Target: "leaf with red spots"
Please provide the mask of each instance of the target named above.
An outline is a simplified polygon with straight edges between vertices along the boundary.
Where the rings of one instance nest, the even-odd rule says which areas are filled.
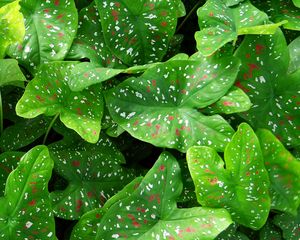
[[[232,87],[227,93],[227,94],[222,97],[215,103],[201,110],[202,112],[210,114],[229,114],[242,112],[246,111],[250,109],[252,105],[250,100],[246,93],[245,93],[240,89],[236,87]]]
[[[275,24],[266,24],[269,16],[253,6],[250,1],[247,0],[232,8],[226,5],[223,0],[208,0],[205,5],[199,8],[197,12],[198,16],[198,20],[201,31],[196,32],[195,36],[197,43],[197,48],[203,55],[207,56],[212,54],[227,43],[232,41],[236,41],[239,35],[248,34],[273,34],[279,26]]]
[[[257,135],[260,141],[266,168],[269,174],[271,185],[270,189],[271,203],[271,208],[279,211],[288,212],[295,215],[300,204],[300,163],[282,144],[270,131],[266,130],[258,130]]]
[[[299,0],[271,0],[267,1],[256,0],[252,0],[253,4],[254,4],[262,10],[266,12],[270,17],[270,20],[276,23],[283,21],[285,21],[284,28],[294,30],[300,30],[300,4]],[[298,8],[292,3],[298,2]]]
[[[53,0],[49,1],[41,0],[20,0],[21,10],[19,10],[23,13],[25,20],[26,33],[22,44],[15,44],[10,46],[7,51],[8,55],[18,60],[20,64],[26,67],[30,72],[35,72],[40,64],[52,61],[56,61],[63,60],[69,49],[75,36],[77,27],[77,11],[75,5],[74,0]]]
[[[131,0],[111,0],[103,1],[95,0],[100,15],[104,38],[107,45],[117,58],[122,60],[128,66],[145,64],[160,61],[166,53],[170,42],[175,32],[177,23],[177,18],[184,15],[184,7],[181,0],[176,0],[168,1],[162,0],[154,1],[144,0],[136,1],[133,5]]]
[[[113,239],[117,238],[140,239],[178,239],[180,238],[188,240],[201,239],[214,239],[221,231],[226,229],[232,222],[227,211],[223,209],[215,209],[198,207],[186,209],[178,209],[176,205],[176,201],[182,190],[182,185],[179,166],[175,159],[171,154],[164,152],[159,158],[130,196],[121,199],[110,206],[105,213],[99,220],[94,234],[90,239]],[[74,228],[78,230],[74,234],[72,239],[82,239],[81,236],[84,236],[84,231],[91,231],[80,226],[81,222]],[[95,221],[95,215],[90,215],[90,221]]]
[[[121,166],[126,163],[124,157],[108,137],[101,135],[100,140],[95,144],[90,144],[83,141],[71,142],[62,140],[49,146],[50,153],[55,163],[55,171],[69,183],[67,187],[63,190],[52,192],[50,196],[52,200],[53,210],[56,216],[66,219],[79,219],[81,215],[95,208],[102,207],[106,201],[130,181],[135,177],[135,171]]]
[[[0,184],[1,182],[0,189],[0,194],[3,195],[4,193],[6,182],[6,180],[10,173],[16,168],[18,164],[20,159],[24,154],[23,152],[10,152],[9,151],[2,153],[0,156]]]
[[[289,48],[290,58],[289,73],[295,72],[296,71],[300,69],[300,37],[298,37],[291,42],[288,47]]]
[[[8,4],[7,5],[8,1],[5,1],[5,7],[2,2],[1,0],[0,7],[0,59],[4,57],[5,55],[6,50],[9,45],[15,43],[22,43],[25,33],[25,28],[23,16],[19,11],[20,10],[19,1],[15,1]]]
[[[45,64],[41,66],[35,77],[26,87],[25,92],[17,104],[16,111],[19,116],[26,118],[33,118],[42,114],[49,116],[60,114],[61,121],[69,128],[74,130],[83,138],[87,141],[94,143],[98,140],[101,127],[101,120],[103,112],[103,100],[100,85],[95,85],[90,88],[80,92],[72,92],[69,87],[68,83],[72,70],[77,63],[78,62],[55,62],[53,63]]]
[[[284,143],[289,146],[295,146],[300,145],[300,70],[287,74],[289,65],[289,53],[284,36],[280,30],[276,34],[272,35],[258,36],[247,36],[236,52],[235,55],[241,59],[243,63],[237,80],[236,85],[246,92],[253,104],[250,110],[244,113],[239,115],[247,120],[255,128],[265,128],[270,130]]]
[[[163,147],[174,148],[184,152],[190,147],[194,145],[210,145],[214,147],[219,151],[222,151],[232,135],[233,131],[229,124],[219,115],[207,116],[197,111],[197,108],[203,108],[215,102],[227,92],[235,80],[239,65],[239,61],[233,57],[225,58],[218,62],[202,60],[204,61],[180,60],[167,62],[148,69],[144,74],[137,78],[130,78],[118,85],[117,87],[105,92],[105,96],[108,108],[113,119],[117,123],[134,137],[150,143],[157,146]]]
[[[1,206],[0,211],[0,227],[1,231],[0,236],[4,239],[14,239],[18,240],[25,239],[56,239],[55,234],[55,224],[48,192],[48,183],[52,174],[53,162],[49,155],[48,149],[44,146],[36,146],[23,156],[19,163],[18,167],[14,171],[9,174],[6,184],[4,197],[0,198],[0,202]]]
[[[231,141],[227,146],[224,154],[226,169],[224,169],[224,162],[214,149],[206,147],[193,147],[188,150],[187,155],[187,159],[190,171],[195,185],[198,202],[203,206],[212,207],[223,207],[229,211],[234,221],[238,223],[256,230],[261,228],[265,223],[268,217],[271,203],[269,195],[269,188],[270,184],[268,174],[264,166],[263,157],[258,139],[252,129],[246,123],[242,123],[233,137]]]

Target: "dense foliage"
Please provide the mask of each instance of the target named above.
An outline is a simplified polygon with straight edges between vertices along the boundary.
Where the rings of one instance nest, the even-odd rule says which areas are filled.
[[[0,193],[0,239],[57,239],[86,240],[131,239],[239,240],[300,239],[300,0],[294,0],[83,0],[0,0]]]

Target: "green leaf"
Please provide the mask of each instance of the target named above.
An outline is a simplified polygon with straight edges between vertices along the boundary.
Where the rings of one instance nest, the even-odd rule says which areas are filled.
[[[288,212],[295,215],[300,204],[300,163],[282,144],[270,131],[261,129],[257,131],[257,135],[260,141],[266,169],[268,171],[271,184],[270,190],[271,202],[271,209],[280,210],[278,211]]]
[[[18,63],[16,60],[12,59],[0,59],[0,87],[7,85],[24,86],[24,84],[20,82],[22,82],[26,81],[26,79],[18,65]]]
[[[5,190],[6,180],[9,175],[17,166],[19,162],[19,161],[24,154],[23,152],[7,152],[9,151],[2,153],[0,156],[0,194],[3,195]]]
[[[183,4],[181,0],[165,1],[161,0],[154,2],[150,2],[147,0],[141,0],[134,3],[133,5],[131,0],[121,0],[117,1],[111,0],[103,1],[95,0],[100,15],[104,38],[107,45],[114,55],[123,62],[129,66],[138,65],[160,61],[166,53],[168,49],[168,46],[175,32],[177,23],[177,18],[182,16],[185,13]]]
[[[245,93],[240,89],[236,87],[232,87],[227,93],[227,94],[222,97],[215,103],[202,110],[202,112],[210,114],[229,114],[242,112],[246,111],[250,109],[252,105],[250,100],[246,93]]]
[[[234,221],[238,223],[256,230],[261,228],[267,220],[270,208],[270,198],[268,192],[270,183],[267,172],[264,166],[263,158],[258,140],[252,129],[246,123],[242,123],[233,137],[230,143],[226,147],[224,155],[226,169],[224,169],[224,162],[214,149],[206,147],[193,147],[188,150],[187,155],[188,165],[194,182],[198,201],[202,206],[213,207],[223,207],[229,210]]]
[[[228,7],[223,1],[215,0],[208,0],[205,5],[199,8],[197,12],[198,16],[198,21],[201,31],[196,33],[195,36],[197,43],[197,49],[205,56],[211,55],[217,50],[229,42],[237,40],[238,35],[247,34],[267,34],[274,33],[280,24],[275,25],[271,24],[267,24],[268,16],[253,6],[250,1],[246,0],[233,8]]]
[[[216,239],[217,240],[249,240],[249,238],[241,232],[237,230],[237,224],[234,223],[231,225],[224,231],[220,234],[218,236]]]
[[[300,8],[300,0],[292,0],[294,4],[296,7]]]
[[[50,196],[52,200],[53,210],[56,216],[66,219],[79,219],[81,215],[89,211],[103,206],[105,202],[125,185],[135,177],[135,172],[131,169],[126,169],[120,165],[125,164],[125,160],[122,154],[115,146],[110,139],[103,135],[96,144],[90,144],[83,141],[79,142],[72,142],[68,143],[63,140],[49,146],[51,156],[55,163],[55,171],[69,183],[66,189],[52,192]]]
[[[18,11],[20,10],[19,1],[15,1],[11,3],[7,4],[7,0],[4,7],[2,3],[0,3],[0,55],[0,59],[4,57],[5,56],[5,52],[8,46],[13,43],[17,42],[21,43],[23,40],[25,33],[25,29],[23,15]]]
[[[280,229],[274,225],[274,224],[269,221],[267,221],[267,222],[261,230],[260,229],[259,235],[259,239],[262,240],[271,240],[269,239],[276,240],[283,240]]]
[[[194,145],[209,145],[215,147],[218,151],[222,151],[232,135],[233,131],[229,124],[219,115],[206,116],[197,111],[196,108],[203,108],[215,102],[227,92],[235,79],[239,66],[239,61],[231,57],[218,62],[202,60],[204,61],[179,60],[167,62],[153,67],[147,70],[143,75],[138,78],[130,78],[120,84],[115,88],[105,92],[105,96],[109,111],[114,121],[127,131],[134,137],[160,147],[176,148],[180,151],[184,152],[190,147]]]
[[[6,5],[15,1],[16,0],[1,0],[0,4],[0,8]]]
[[[41,63],[45,63],[51,61],[56,61],[63,60],[69,49],[75,36],[77,27],[77,9],[76,11],[74,0],[55,0],[51,1],[37,0],[23,0],[20,2],[21,8],[21,12],[23,13],[25,20],[26,32],[24,40],[22,44],[13,44],[8,50],[8,55],[18,60],[20,64],[24,66],[33,73]]]
[[[99,219],[96,231],[94,237],[89,239],[109,239],[118,238],[141,239],[160,239],[164,238],[173,239],[177,239],[181,238],[189,240],[196,239],[214,239],[220,232],[228,227],[232,222],[226,210],[222,209],[201,208],[201,207],[186,209],[178,209],[176,206],[176,200],[180,194],[182,187],[179,165],[173,156],[165,152],[159,158],[140,184],[132,193],[130,196],[121,199],[112,205],[103,216]],[[78,237],[86,233],[77,231]],[[90,222],[97,216],[90,216]],[[74,239],[81,239],[74,236]]]
[[[288,47],[289,48],[290,58],[289,73],[295,72],[296,71],[300,69],[300,37],[299,37],[295,39],[291,42]]]
[[[96,85],[88,89],[81,92],[72,92],[69,87],[68,84],[72,69],[77,62],[56,62],[42,65],[35,77],[26,87],[24,94],[17,104],[16,111],[19,116],[27,118],[33,118],[44,113],[47,116],[53,116],[59,114],[62,122],[69,128],[73,129],[84,139],[89,142],[94,143],[98,140],[101,127],[101,120],[103,112],[103,100],[100,86]]]
[[[287,73],[289,65],[289,53],[284,36],[280,30],[276,34],[265,36],[247,36],[236,52],[235,55],[242,60],[242,66],[237,80],[236,85],[246,92],[253,104],[252,108],[248,111],[239,115],[249,122],[256,128],[265,128],[270,130],[281,140],[288,146],[296,146],[300,144],[300,115],[299,106],[300,102],[299,98],[300,86],[300,70],[290,74]]]
[[[244,1],[245,0],[223,0],[224,3],[225,1],[226,6],[231,7],[236,5]]]
[[[299,234],[300,224],[300,209],[299,207],[297,216],[294,216],[288,213],[283,213],[276,215],[273,221],[275,225],[282,229],[283,234],[283,238],[286,240],[299,240],[300,232]]]
[[[0,236],[4,239],[14,239],[19,240],[28,238],[45,239],[56,239],[55,234],[55,226],[54,219],[52,212],[51,204],[48,193],[48,182],[51,176],[53,165],[53,161],[49,156],[49,152],[45,146],[36,146],[22,157],[17,168],[10,174],[7,180],[4,197],[0,199],[1,204],[0,213]]]

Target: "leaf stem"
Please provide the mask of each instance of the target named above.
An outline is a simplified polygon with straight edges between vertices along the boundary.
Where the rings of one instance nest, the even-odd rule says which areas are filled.
[[[50,131],[52,128],[55,122],[59,115],[59,114],[60,113],[56,114],[50,123],[48,127],[45,135],[43,141],[43,145],[45,145],[47,139]]]
[[[3,107],[2,100],[1,89],[0,92],[0,135],[2,135],[3,131]]]
[[[178,27],[176,31],[177,34],[182,27],[183,27],[186,22],[194,12],[202,3],[202,1],[198,1],[198,3],[194,5],[194,6],[191,10]]]

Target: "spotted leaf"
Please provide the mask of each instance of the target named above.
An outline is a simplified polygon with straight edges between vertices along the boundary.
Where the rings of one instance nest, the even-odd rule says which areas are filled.
[[[213,207],[223,207],[229,210],[234,221],[245,226],[255,229],[261,228],[266,223],[270,208],[270,199],[268,191],[270,184],[267,171],[264,166],[263,157],[258,139],[252,129],[246,123],[242,123],[233,137],[230,143],[226,147],[224,155],[226,169],[224,169],[224,162],[214,149],[206,147],[193,147],[188,150],[187,155],[188,165],[194,182],[198,201],[202,206]]]
[[[266,130],[258,130],[257,133],[260,141],[266,169],[268,171],[271,184],[270,188],[271,204],[271,208],[277,210],[291,213],[295,215],[300,204],[300,163],[282,144],[270,131]]]
[[[25,34],[25,28],[23,16],[19,11],[20,9],[19,1],[15,1],[10,3],[3,6],[3,4],[1,0],[0,7],[0,59],[4,57],[5,56],[5,52],[7,48],[9,45],[17,42],[20,43],[22,42]]]
[[[63,141],[49,146],[51,155],[55,163],[55,171],[65,179],[69,183],[66,189],[59,191],[55,191],[51,193],[51,197],[53,205],[53,209],[56,216],[66,219],[79,219],[81,215],[95,208],[102,207],[105,202],[125,185],[135,177],[135,171],[122,167],[121,164],[125,164],[125,160],[122,154],[113,144],[110,139],[102,135],[99,141],[95,144],[90,144],[83,141],[70,143]]]
[[[231,225],[224,231],[220,234],[218,236],[216,239],[217,240],[249,240],[249,238],[244,234],[237,229],[238,225],[234,223]]]
[[[53,0],[49,1],[39,0],[20,0],[21,10],[24,16],[26,31],[24,40],[22,44],[13,44],[8,50],[8,55],[18,60],[20,64],[25,66],[30,71],[34,72],[41,63],[46,63],[46,62],[63,60],[69,49],[75,36],[77,27],[77,9],[76,11],[74,0]]]
[[[197,43],[197,48],[202,54],[206,56],[210,55],[229,42],[237,40],[238,35],[249,34],[271,34],[275,32],[279,25],[267,24],[268,17],[266,14],[255,7],[247,0],[232,8],[225,5],[224,1],[214,0],[210,0],[197,11],[199,24],[201,31],[196,32],[195,36]]]
[[[300,69],[300,37],[299,37],[294,40],[294,41],[289,44],[288,49],[289,47],[290,59],[291,57],[290,62],[289,71],[290,73],[296,71]]]
[[[276,240],[283,240],[282,235],[280,229],[271,222],[269,221],[267,221],[267,222],[264,226],[259,232],[259,239],[262,240],[271,240],[269,239]]]
[[[233,57],[223,59],[219,62],[182,60],[167,62],[149,69],[140,78],[130,78],[123,82],[115,88],[106,92],[105,96],[109,111],[114,120],[134,137],[161,147],[175,148],[183,152],[193,145],[210,145],[214,147],[219,151],[222,151],[232,135],[233,131],[229,124],[219,115],[206,116],[197,111],[196,108],[203,108],[215,102],[226,93],[232,85],[239,67],[239,61]]]
[[[287,73],[289,65],[289,52],[282,32],[278,31],[276,34],[263,36],[247,36],[235,54],[242,60],[242,66],[236,84],[239,87],[248,95],[253,105],[250,110],[240,115],[249,122],[256,128],[265,128],[270,130],[280,139],[289,146],[295,146],[300,144],[300,102],[299,98],[300,88],[300,70],[290,74]]]
[[[189,240],[200,239],[213,239],[221,231],[227,228],[231,222],[229,215],[225,209],[214,209],[197,207],[188,209],[178,209],[176,206],[176,200],[182,190],[182,186],[179,166],[174,157],[168,153],[164,152],[159,158],[151,169],[146,175],[138,187],[134,190],[130,196],[121,199],[112,205],[103,216],[99,219],[96,232],[93,239],[109,239],[118,238],[141,239],[160,239],[164,238],[173,239],[177,239],[181,238]],[[90,216],[92,220],[96,216]]]
[[[69,128],[74,130],[83,138],[87,141],[94,143],[98,140],[101,127],[101,120],[103,112],[103,102],[101,88],[99,85],[95,85],[89,89],[79,92],[72,92],[69,87],[68,84],[72,69],[77,62],[55,62],[43,65],[42,65],[35,77],[26,87],[24,94],[17,104],[16,111],[19,116],[27,118],[33,118],[44,113],[47,116],[51,116],[59,114],[62,122]]]
[[[97,5],[101,19],[101,26],[102,24],[104,38],[107,45],[115,56],[129,66],[138,65],[160,61],[166,53],[171,40],[175,32],[177,23],[177,18],[184,15],[184,7],[181,0],[174,0],[170,1],[160,0],[154,2],[147,0],[140,0],[132,4],[131,0],[109,0],[105,1],[95,0]]]
[[[26,79],[18,65],[18,63],[16,60],[12,59],[0,59],[0,87],[8,85],[12,85],[19,86],[23,87],[25,85],[21,82],[24,82]]]
[[[21,158],[24,154],[23,152],[10,152],[9,151],[2,153],[0,156],[0,183],[1,181],[0,190],[0,194],[3,195],[5,190],[6,180],[11,172],[16,168]]]
[[[0,198],[1,207],[0,210],[0,237],[3,239],[15,239],[17,240],[34,238],[39,239],[56,239],[55,234],[55,226],[54,219],[52,212],[51,204],[48,193],[48,182],[51,176],[53,166],[53,162],[49,155],[48,149],[44,146],[37,146],[22,157],[17,168],[9,175],[6,184],[4,197]]]

